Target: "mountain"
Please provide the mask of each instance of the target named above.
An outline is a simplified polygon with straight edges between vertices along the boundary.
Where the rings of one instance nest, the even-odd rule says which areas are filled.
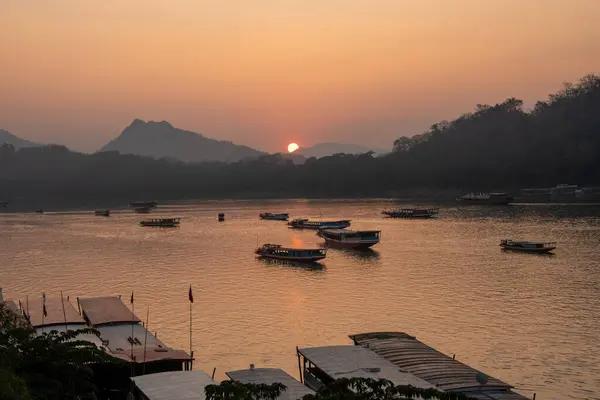
[[[264,153],[246,146],[236,145],[229,141],[221,141],[209,138],[197,133],[176,128],[166,121],[158,122],[136,119],[117,137],[101,148],[99,152],[112,151],[117,151],[122,154],[131,154],[161,158],[169,158],[189,162],[215,161],[232,162],[251,157],[256,157],[264,154]]]
[[[27,147],[35,147],[42,146],[41,144],[35,143],[18,137],[5,130],[0,129],[0,146],[5,143],[12,144],[16,149]]]
[[[359,154],[371,151],[375,152],[378,155],[382,155],[389,152],[388,150],[368,148],[364,146],[352,144],[332,143],[322,143],[306,148],[301,148],[296,152],[303,155],[308,158],[313,157],[319,158],[341,153],[350,154]]]

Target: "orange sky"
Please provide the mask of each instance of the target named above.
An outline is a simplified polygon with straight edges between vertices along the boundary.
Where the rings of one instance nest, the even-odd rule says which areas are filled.
[[[574,81],[586,74],[600,72],[600,0],[228,0],[113,0],[93,1],[71,0],[0,0],[0,128],[34,141],[61,143],[78,150],[93,151],[115,136],[135,118],[170,121],[175,126],[271,151],[283,151],[291,140],[305,146],[330,140],[389,148],[396,137],[419,133],[440,119],[450,119],[472,109],[478,103],[495,103],[514,95],[529,103],[559,89],[563,81]]]

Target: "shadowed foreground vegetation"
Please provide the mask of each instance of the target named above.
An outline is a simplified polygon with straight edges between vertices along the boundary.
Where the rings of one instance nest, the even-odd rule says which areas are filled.
[[[185,163],[107,152],[88,155],[72,152],[61,146],[15,149],[8,145],[0,147],[0,201],[43,205],[49,202],[76,204],[121,204],[136,199],[166,199],[244,197],[370,197],[395,195],[417,190],[496,190],[535,186],[552,186],[558,183],[600,184],[600,77],[590,75],[537,103],[532,110],[525,110],[521,100],[510,98],[497,105],[477,105],[475,110],[452,121],[443,121],[433,125],[425,132],[410,138],[402,137],[395,141],[393,152],[380,158],[368,153],[357,155],[340,154],[319,159],[311,158],[303,165],[296,165],[280,155],[268,155],[232,163]]]

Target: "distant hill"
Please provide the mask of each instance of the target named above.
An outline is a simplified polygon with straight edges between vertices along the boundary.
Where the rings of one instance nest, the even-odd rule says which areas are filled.
[[[18,137],[5,130],[0,129],[0,146],[5,143],[13,145],[17,149],[27,147],[35,147],[42,146],[41,144],[35,143]]]
[[[263,155],[264,153],[246,146],[233,144],[229,141],[221,141],[209,138],[197,133],[176,128],[166,121],[158,122],[136,119],[116,138],[104,146],[100,151],[117,151],[122,154],[131,154],[161,158],[169,158],[188,162],[217,161],[231,162],[238,161],[245,158]]]
[[[301,148],[295,152],[301,154],[308,158],[313,157],[319,158],[340,153],[351,154],[359,154],[371,151],[375,152],[377,155],[381,155],[391,152],[388,150],[369,148],[360,145],[336,143],[322,143],[306,148]]]

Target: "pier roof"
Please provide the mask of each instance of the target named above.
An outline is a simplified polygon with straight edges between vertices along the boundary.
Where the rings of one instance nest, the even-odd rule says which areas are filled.
[[[255,368],[251,369],[241,370],[226,372],[226,374],[230,379],[244,383],[263,384],[283,383],[287,389],[277,398],[283,400],[297,400],[308,394],[314,394],[314,391],[302,384],[284,371],[277,368]]]
[[[131,378],[139,391],[141,391],[148,400],[205,400],[205,393],[204,389],[207,385],[219,384],[203,371],[196,370],[194,371],[179,371],[150,374]]]
[[[309,361],[326,374],[333,379],[346,378],[359,378],[386,379],[397,385],[410,385],[424,389],[435,388],[435,386],[416,376],[410,373],[400,371],[398,367],[386,359],[367,349],[359,346],[345,345],[339,346],[329,346],[298,349],[298,352],[303,355],[305,359]]]
[[[483,396],[476,398],[502,400],[523,399],[527,398],[509,390],[514,386],[487,375],[440,352],[421,342],[411,335],[401,332],[373,332],[353,335],[348,336],[360,347],[367,349],[393,363],[401,370],[406,371],[434,385],[438,388],[445,391],[462,392],[469,391],[469,396],[477,394]],[[487,382],[483,384],[477,380],[477,375],[486,377]]]
[[[109,297],[82,298],[78,300],[84,315],[93,326],[96,326],[104,324],[125,323],[132,323],[140,322],[140,320],[122,301],[119,297],[113,296]]]

